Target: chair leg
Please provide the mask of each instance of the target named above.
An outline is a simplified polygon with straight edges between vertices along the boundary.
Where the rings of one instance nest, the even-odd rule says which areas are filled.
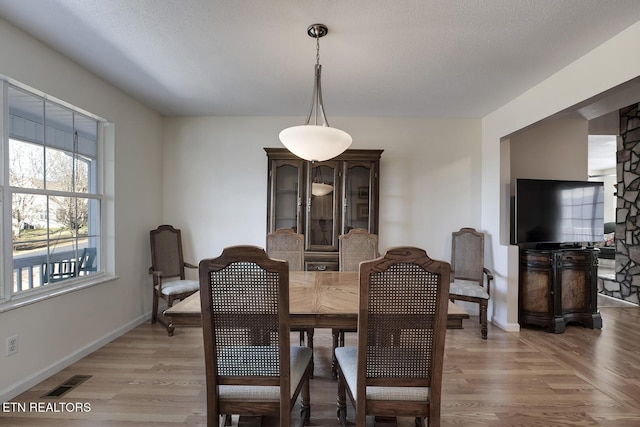
[[[332,357],[331,374],[334,379],[338,377],[337,364],[337,362],[335,354],[335,350],[339,345],[339,337],[340,333],[339,329],[332,329]]]
[[[481,335],[482,339],[487,339],[488,327],[487,311],[488,307],[488,301],[484,300],[480,305],[480,313],[481,331]]]
[[[424,421],[422,417],[416,417],[415,420],[415,426],[418,427],[424,427]]]
[[[310,369],[310,375],[305,381],[302,388],[301,393],[300,413],[301,421],[300,425],[303,426],[308,425],[310,422],[311,409],[310,402],[310,389],[309,380],[313,371],[313,365],[311,365],[309,369]]]
[[[347,414],[346,399],[345,380],[342,373],[338,367],[338,379],[337,402],[337,417],[343,427],[347,427]]]
[[[314,377],[314,356],[313,352],[314,340],[314,334],[315,330],[313,328],[309,328],[306,332],[307,332],[307,347],[311,349],[312,350],[311,363],[311,371],[309,379]]]
[[[153,302],[152,315],[151,323],[154,324],[157,322],[157,315],[158,309],[159,299],[158,295],[157,295],[154,290],[153,298]]]

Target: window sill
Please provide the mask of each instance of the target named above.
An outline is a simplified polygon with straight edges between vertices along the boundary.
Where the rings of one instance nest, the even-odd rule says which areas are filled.
[[[5,312],[23,307],[27,305],[39,302],[90,287],[104,283],[111,282],[120,278],[114,275],[100,274],[96,274],[95,276],[77,283],[71,284],[53,288],[44,288],[40,291],[23,295],[14,295],[11,300],[6,300],[0,301],[0,313]]]

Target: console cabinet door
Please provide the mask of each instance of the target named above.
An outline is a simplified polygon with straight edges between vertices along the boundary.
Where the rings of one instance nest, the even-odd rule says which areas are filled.
[[[554,274],[552,254],[547,251],[524,251],[521,253],[520,266],[519,313],[519,323],[522,325],[532,324],[542,326],[547,326],[551,324],[554,317]]]
[[[557,258],[557,267],[561,280],[561,314],[566,322],[574,322],[593,329],[601,328],[602,320],[597,308],[597,252],[593,250],[577,250],[573,251],[561,251]]]

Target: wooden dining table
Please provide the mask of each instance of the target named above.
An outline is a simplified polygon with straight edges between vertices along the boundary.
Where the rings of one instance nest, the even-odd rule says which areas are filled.
[[[297,329],[306,328],[357,329],[357,323],[359,300],[359,272],[319,271],[291,271],[289,275],[290,313],[290,326]],[[197,292],[164,311],[164,315],[167,319],[169,335],[172,335],[176,326],[201,326],[201,313],[200,294]],[[462,329],[462,319],[469,319],[469,313],[449,301],[447,323],[447,329]]]

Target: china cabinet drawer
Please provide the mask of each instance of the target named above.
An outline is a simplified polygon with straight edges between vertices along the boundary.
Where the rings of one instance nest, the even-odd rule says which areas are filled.
[[[339,262],[318,262],[312,261],[314,262],[305,262],[305,270],[310,271],[339,271]]]

